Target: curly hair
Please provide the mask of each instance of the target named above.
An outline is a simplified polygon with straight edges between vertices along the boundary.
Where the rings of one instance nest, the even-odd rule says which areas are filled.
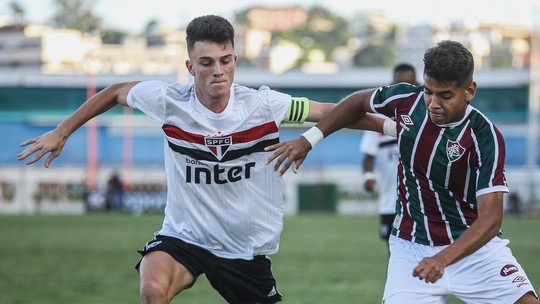
[[[474,60],[471,52],[460,43],[455,41],[445,40],[440,42],[434,47],[428,49],[424,55],[424,75],[429,77],[439,82],[448,83],[453,83],[459,87],[465,86],[473,80],[474,66]]]
[[[205,15],[193,19],[188,25],[186,29],[186,38],[188,53],[193,49],[195,42],[200,41],[208,41],[223,44],[230,42],[234,48],[234,28],[228,20],[220,16],[214,15]]]

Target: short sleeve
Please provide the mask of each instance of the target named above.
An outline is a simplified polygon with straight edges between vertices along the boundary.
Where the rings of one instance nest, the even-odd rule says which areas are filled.
[[[290,95],[273,90],[266,86],[261,86],[258,91],[261,95],[262,93],[267,103],[270,106],[274,121],[276,122],[276,125],[280,125],[282,121],[283,121],[291,103],[293,100]]]
[[[145,81],[138,84],[133,87],[128,94],[127,98],[127,102],[130,107],[140,110],[148,116],[157,121],[158,123],[163,124],[165,119],[166,107],[166,91],[169,85],[165,81],[154,80],[152,81]]]

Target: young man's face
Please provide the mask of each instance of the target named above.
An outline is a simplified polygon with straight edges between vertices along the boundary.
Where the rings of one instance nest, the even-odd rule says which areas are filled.
[[[438,125],[442,125],[459,121],[463,118],[469,101],[474,97],[476,89],[476,83],[472,81],[464,87],[459,87],[454,84],[456,83],[442,83],[434,80],[427,76],[424,76],[424,95],[425,103],[429,113],[431,121]]]
[[[194,76],[194,83],[195,81],[197,95],[202,102],[210,102],[210,99],[219,99],[225,96],[228,100],[231,85],[233,81],[237,58],[234,53],[234,49],[231,43],[221,44],[205,41],[196,41],[190,53],[190,60],[186,60],[186,66],[191,75]]]

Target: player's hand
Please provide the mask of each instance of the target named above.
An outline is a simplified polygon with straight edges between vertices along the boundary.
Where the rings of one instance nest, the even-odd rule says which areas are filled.
[[[423,280],[427,283],[434,283],[441,278],[444,272],[445,266],[446,266],[442,259],[436,256],[431,257],[427,257],[421,260],[417,266],[413,271],[413,277],[417,277],[421,280]]]
[[[292,169],[294,173],[297,173],[300,166],[303,162],[308,153],[312,149],[311,145],[305,137],[301,136],[298,138],[293,140],[287,141],[266,147],[264,151],[276,151],[266,160],[266,164],[270,164],[272,162],[277,159],[277,160],[274,166],[274,172],[279,170],[278,175],[282,176],[289,168],[292,164],[293,165]]]
[[[375,192],[376,186],[376,181],[373,179],[367,179],[364,184],[364,189],[369,192]]]
[[[45,161],[45,167],[48,168],[54,158],[55,158],[60,154],[67,139],[67,137],[62,136],[55,130],[42,134],[42,135],[25,141],[20,144],[21,147],[27,146],[27,148],[22,152],[18,154],[18,160],[23,160],[35,153],[36,153],[31,159],[26,162],[27,166],[41,159],[45,154],[50,153],[50,154]]]

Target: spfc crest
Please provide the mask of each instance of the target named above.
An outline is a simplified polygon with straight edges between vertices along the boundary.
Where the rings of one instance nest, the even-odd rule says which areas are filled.
[[[211,151],[211,153],[215,155],[218,160],[221,160],[228,150],[232,144],[232,136],[228,136],[224,137],[206,137],[204,138],[206,147]]]
[[[457,160],[464,154],[465,150],[459,143],[460,142],[448,140],[447,142],[446,149],[447,156],[450,162],[453,162]]]

